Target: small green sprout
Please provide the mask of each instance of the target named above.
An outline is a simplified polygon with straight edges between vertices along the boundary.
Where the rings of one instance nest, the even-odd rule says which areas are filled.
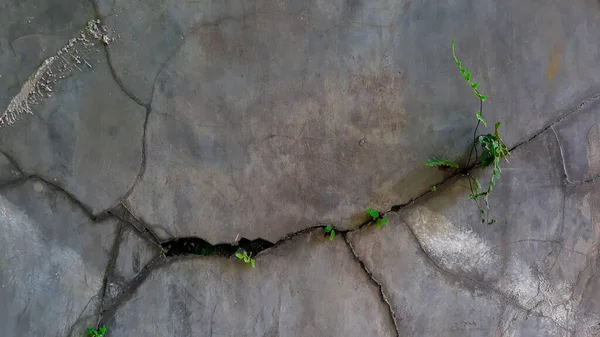
[[[325,233],[330,233],[329,237],[330,241],[333,241],[335,236],[335,228],[332,226],[330,225],[324,228]]]
[[[430,187],[430,191],[432,192],[436,192],[437,191],[437,187],[434,185]]]
[[[87,328],[87,331],[88,337],[104,337],[107,332],[107,328],[106,327],[102,327],[97,330],[93,328]]]
[[[455,42],[453,39],[451,44],[452,50],[453,57],[462,75],[465,80],[473,90],[473,92],[482,102],[486,100],[486,96],[481,94],[478,90],[479,83],[471,81],[471,72],[467,72],[465,68],[462,65],[461,61],[457,57],[455,51]],[[481,112],[478,112],[477,117],[481,120],[484,125],[487,123],[481,118]]]
[[[246,251],[239,250],[235,255],[238,259],[243,260],[246,264],[250,263],[253,269],[254,267],[255,269],[255,260],[251,258],[252,254],[251,252],[249,256]]]
[[[377,211],[373,209],[367,208],[366,210],[366,214],[370,216],[371,216],[373,221],[376,221],[377,228],[381,228],[383,223],[387,226],[389,226],[389,222],[385,215],[381,214]]]

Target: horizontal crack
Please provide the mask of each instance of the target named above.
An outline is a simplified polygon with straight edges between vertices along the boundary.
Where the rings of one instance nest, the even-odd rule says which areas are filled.
[[[213,245],[200,238],[190,237],[186,238],[179,238],[167,241],[161,244],[162,247],[167,257],[176,256],[185,256],[189,255],[204,256],[231,256],[241,249],[254,256],[261,252],[274,246],[274,244],[268,241],[261,239],[250,240],[243,238],[234,244],[219,244]]]

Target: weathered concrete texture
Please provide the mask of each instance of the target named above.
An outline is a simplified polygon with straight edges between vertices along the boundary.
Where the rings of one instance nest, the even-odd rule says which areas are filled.
[[[18,168],[14,166],[9,158],[2,153],[0,153],[0,185],[6,184],[19,179],[22,175]]]
[[[237,17],[243,15],[246,6],[252,5],[232,2],[225,4],[219,1],[185,2],[174,0],[153,0],[147,1],[125,0],[96,0],[104,22],[113,29],[119,32],[120,39],[108,47],[116,73],[129,92],[146,104],[150,104],[154,84],[158,73],[168,59],[183,45],[185,37],[198,25],[217,20],[224,17]]]
[[[489,96],[484,113],[490,122],[503,121],[502,132],[510,146],[528,138],[598,91],[599,53],[588,53],[588,46],[596,44],[598,2],[575,5],[554,1],[534,6],[523,1],[431,4],[425,1],[319,1],[262,1],[246,4],[217,5],[211,1],[189,2],[100,2],[106,22],[122,31],[123,40],[109,46],[112,62],[125,87],[145,101],[153,90],[147,138],[148,169],[128,200],[134,214],[152,225],[164,225],[165,238],[183,236],[201,236],[214,243],[231,241],[238,235],[276,240],[287,233],[319,223],[333,223],[345,229],[363,221],[362,212],[366,205],[381,209],[410,200],[444,177],[442,172],[423,169],[422,162],[433,156],[465,159],[478,105],[451,59],[450,40],[458,40],[457,53],[480,84],[481,91]]]
[[[8,337],[27,336],[80,336],[82,330],[96,323],[104,273],[108,265],[117,227],[115,221],[109,220],[97,223],[90,222],[84,212],[62,193],[56,191],[53,187],[34,178],[0,189],[0,222],[2,226],[0,233],[0,254],[2,258],[0,266],[0,335]]]
[[[58,2],[51,0],[4,0],[0,13],[0,49],[0,113],[6,108],[12,97],[18,93],[22,85],[43,60],[52,55],[88,21],[93,15],[92,5],[89,1],[67,0]]]
[[[127,287],[131,280],[139,274],[142,270],[153,258],[161,253],[160,247],[150,243],[142,238],[132,226],[124,223],[119,235],[119,247],[116,256],[113,268],[108,276],[106,294],[108,297],[106,302],[109,302],[121,294]]]
[[[414,237],[397,214],[391,214],[390,219],[390,227],[379,230],[371,228],[351,234],[350,241],[358,255],[381,284],[395,312],[401,336],[410,337],[430,336],[467,337],[492,336],[563,336],[565,331],[554,324],[550,319],[529,314],[523,309],[518,307],[509,299],[493,291],[485,285],[453,273],[440,270],[423,252]]]
[[[108,323],[109,329],[114,336],[214,336],[218,335],[243,336],[395,336],[395,330],[386,305],[380,301],[377,287],[371,283],[341,238],[330,243],[320,232],[298,237],[294,240],[258,256],[256,260],[257,268],[253,269],[234,258],[227,260],[221,258],[183,259],[155,271]]]
[[[76,69],[66,79],[57,79],[51,97],[45,98],[39,108],[34,110],[34,116],[27,116],[27,121],[20,121],[8,128],[3,128],[0,134],[0,148],[15,159],[24,171],[29,174],[36,174],[62,186],[81,201],[94,213],[99,213],[115,205],[127,192],[133,184],[139,171],[142,160],[142,138],[146,109],[133,101],[122,91],[112,77],[106,62],[105,54],[100,47],[97,51],[90,54],[87,60],[92,68],[82,64],[81,71]]]
[[[600,176],[600,108],[599,101],[595,101],[590,104],[586,105],[582,112],[571,116],[557,124],[554,129],[560,142],[562,152],[564,159],[566,174],[569,181],[575,183]]]
[[[426,257],[428,269],[433,268],[442,273],[445,284],[436,281],[431,287],[445,294],[448,283],[457,282],[451,296],[482,293],[488,297],[499,298],[503,304],[501,312],[510,307],[518,312],[517,321],[525,320],[522,313],[527,312],[542,319],[538,324],[548,332],[537,335],[561,336],[568,332],[577,336],[593,336],[600,321],[600,302],[596,300],[599,280],[596,272],[600,232],[597,227],[597,185],[566,185],[558,142],[554,132],[550,129],[512,153],[510,163],[503,163],[503,172],[490,200],[493,210],[492,215],[498,219],[498,223],[490,226],[481,223],[473,203],[467,197],[470,187],[462,180],[443,188],[428,198],[400,211],[397,221],[398,225],[406,225],[421,247],[414,245],[413,254]],[[399,265],[396,269],[379,259],[398,247],[397,237],[408,236],[409,232],[402,229],[394,229],[391,239],[384,234],[353,235],[359,254],[384,281],[386,291],[397,292],[401,272],[425,267]],[[478,311],[473,321],[487,329],[496,322],[493,318],[499,304],[482,304],[478,300],[477,305],[465,300],[458,300],[458,304],[447,311],[460,314],[457,319],[469,322],[469,310]],[[413,319],[405,319],[406,328],[416,333],[426,328],[417,316],[423,313],[421,307],[405,313]],[[398,308],[414,300],[414,291],[410,290],[408,299],[396,299],[395,304]],[[436,296],[424,297],[426,304],[445,303]],[[472,327],[462,326],[456,334],[469,333],[476,335]],[[429,323],[435,331],[449,326],[446,321],[439,324]],[[529,336],[533,332],[516,331],[515,335]],[[441,311],[436,317],[452,318]],[[424,274],[413,276],[417,279],[428,279]],[[498,324],[498,329],[516,329]],[[483,305],[486,309],[476,309]],[[597,164],[590,161],[591,167]],[[575,160],[586,160],[580,157]]]

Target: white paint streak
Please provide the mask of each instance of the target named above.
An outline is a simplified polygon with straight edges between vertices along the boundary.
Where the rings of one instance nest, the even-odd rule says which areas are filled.
[[[87,56],[96,51],[94,47],[98,45],[98,41],[102,43],[107,44],[114,40],[111,33],[106,28],[100,25],[98,20],[92,20],[87,23],[86,28],[75,38],[69,40],[67,44],[57,51],[56,55],[44,60],[40,66],[29,78],[22,86],[18,94],[13,97],[5,110],[0,116],[0,127],[15,123],[23,113],[33,114],[33,107],[39,104],[40,101],[51,96],[53,86],[58,81],[65,78],[76,69],[81,71],[84,64],[89,68],[92,68]]]

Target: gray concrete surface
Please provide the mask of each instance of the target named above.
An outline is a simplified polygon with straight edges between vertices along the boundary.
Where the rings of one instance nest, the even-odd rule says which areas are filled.
[[[451,1],[436,3],[418,0],[330,1],[257,0],[253,2],[160,0],[4,1],[0,10],[0,336],[83,336],[86,328],[106,324],[112,336],[559,336],[600,337],[600,279],[597,272],[600,250],[600,60],[598,35],[600,4],[596,1]],[[431,157],[449,157],[465,166],[470,147],[478,102],[460,76],[451,55],[450,40],[456,40],[458,55],[488,97],[482,113],[490,124],[502,121],[501,132],[512,153],[490,200],[495,225],[482,224],[465,179],[421,164]],[[239,240],[261,238],[278,244],[257,254],[255,270],[233,257],[175,256],[160,244],[183,238],[198,238],[210,243],[236,245]],[[358,226],[366,221],[365,207],[388,212],[390,227]],[[322,233],[324,225],[336,226],[338,233],[332,243]],[[473,171],[484,182],[490,171]],[[203,249],[216,255],[218,246]],[[424,194],[434,184],[438,191]]]

